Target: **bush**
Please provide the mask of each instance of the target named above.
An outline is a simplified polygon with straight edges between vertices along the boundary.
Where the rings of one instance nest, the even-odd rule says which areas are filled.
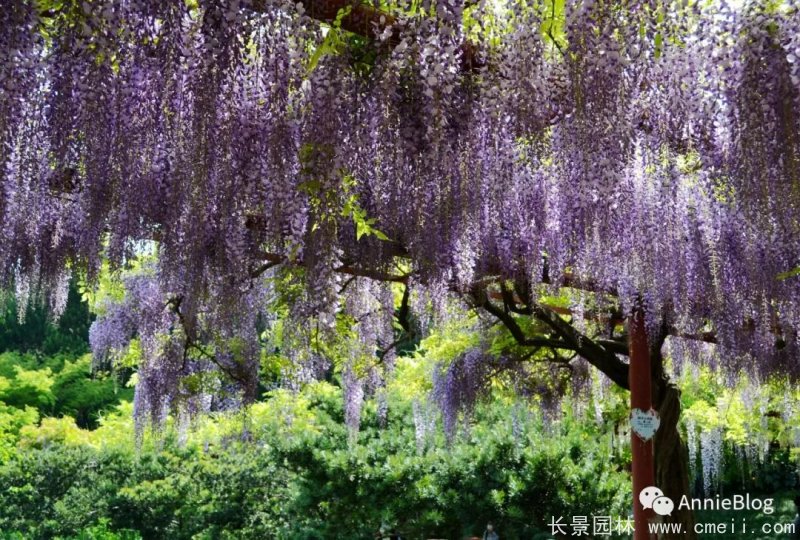
[[[382,431],[373,416],[368,414],[357,445],[349,446],[347,430],[341,423],[341,396],[329,387],[297,397],[289,424],[275,412],[286,405],[280,396],[252,408],[250,436],[242,437],[240,417],[219,417],[198,431],[185,448],[178,448],[172,433],[162,440],[160,449],[148,441],[138,455],[121,446],[103,446],[94,434],[75,447],[51,438],[47,444],[34,445],[0,468],[0,530],[20,532],[25,538],[81,537],[115,538],[107,535],[134,531],[143,538],[207,539],[226,538],[371,538],[383,523],[410,537],[429,535],[448,538],[481,532],[488,520],[495,523],[507,539],[527,538],[544,529],[551,516],[625,513],[628,477],[609,466],[606,439],[585,433],[587,428],[568,422],[543,441],[541,425],[531,421],[526,433],[516,439],[498,407],[482,407],[470,431],[446,446],[440,438],[429,451],[418,453],[408,405],[397,404],[394,420]]]

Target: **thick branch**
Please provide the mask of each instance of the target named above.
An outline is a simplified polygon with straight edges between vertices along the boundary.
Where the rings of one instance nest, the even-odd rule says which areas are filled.
[[[397,314],[397,318],[400,325],[404,332],[410,335],[412,333],[411,328],[411,323],[409,318],[410,312],[410,291],[407,284],[404,289],[400,307]]]
[[[628,365],[615,356],[613,349],[622,349],[621,344],[607,339],[608,348],[582,334],[570,324],[549,308],[539,305],[516,307],[516,311],[531,315],[548,325],[559,338],[527,337],[509,311],[495,306],[484,289],[475,287],[473,294],[477,304],[503,323],[518,343],[523,346],[542,346],[574,351],[620,386],[628,390]],[[516,304],[507,289],[503,287],[504,304],[509,307]]]
[[[479,289],[472,292],[478,306],[484,309],[500,321],[509,331],[519,345],[527,347],[548,347],[556,349],[572,350],[576,350],[573,345],[562,340],[545,337],[527,337],[512,315],[494,305],[484,291]]]
[[[345,10],[349,8],[349,12],[340,19],[341,28],[356,35],[371,39],[388,31],[387,43],[391,46],[397,45],[400,41],[400,35],[394,28],[400,21],[393,15],[358,1],[346,0],[300,0],[306,14],[311,18],[324,23],[333,23],[337,18],[341,10]],[[484,65],[477,53],[475,46],[465,40],[461,46],[461,66],[463,71],[470,71]],[[255,0],[253,4],[254,9],[258,11],[264,11],[266,2],[262,0]]]
[[[533,316],[545,323],[566,342],[582,357],[605,374],[620,387],[629,389],[628,374],[628,365],[622,361],[611,351],[584,335],[554,312],[543,306],[534,304],[531,308]]]
[[[181,309],[181,305],[183,301],[183,296],[176,296],[171,298],[167,301],[167,305],[172,308],[184,330],[183,361],[182,369],[185,369],[188,358],[188,350],[193,349],[201,355],[213,363],[224,373],[247,388],[249,381],[244,377],[231,370],[220,362],[216,355],[207,350],[195,339]]]
[[[367,269],[351,264],[344,264],[333,269],[335,272],[352,276],[364,277],[380,281],[388,282],[407,283],[409,276],[405,274],[401,275],[385,272]],[[303,266],[303,261],[298,259],[291,260],[282,255],[271,253],[264,253],[260,255],[266,262],[255,270],[250,277],[257,277],[268,269],[280,264],[286,263],[290,263],[296,266]]]
[[[629,348],[626,342],[609,339],[595,339],[594,341],[605,349],[613,353],[622,355],[627,356],[629,355]]]

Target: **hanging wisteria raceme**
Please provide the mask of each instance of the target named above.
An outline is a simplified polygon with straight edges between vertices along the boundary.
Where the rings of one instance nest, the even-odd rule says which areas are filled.
[[[127,351],[132,339],[138,338],[141,351],[134,401],[137,434],[141,436],[144,426],[161,427],[168,413],[172,411],[190,418],[211,408],[228,409],[253,401],[256,397],[259,351],[255,320],[262,312],[258,306],[266,303],[256,287],[240,297],[242,303],[228,310],[207,309],[205,305],[199,306],[195,326],[190,326],[186,321],[181,297],[168,294],[163,290],[159,279],[151,272],[145,271],[123,278],[125,293],[121,301],[105,300],[96,321],[91,325],[89,337],[95,368],[108,368]],[[190,388],[182,383],[192,376],[196,379]],[[225,325],[217,318],[222,315],[226,317]],[[222,374],[223,378],[209,375]]]
[[[701,432],[700,437],[700,443],[704,494],[708,497],[718,489],[722,471],[723,449],[722,428],[715,428],[710,430]]]
[[[652,331],[666,320],[673,334],[714,337],[723,368],[800,373],[800,284],[786,273],[800,264],[800,77],[798,56],[800,11],[797,1],[696,4],[654,0],[619,3],[570,0],[558,15],[532,2],[470,6],[451,0],[426,5],[425,15],[402,16],[403,2],[396,4],[397,21],[359,38],[311,19],[304,2],[242,0],[186,2],[130,1],[64,2],[45,12],[34,0],[3,1],[0,15],[0,276],[24,300],[64,288],[66,268],[96,279],[104,257],[116,268],[127,263],[144,240],[158,244],[157,288],[180,309],[141,303],[153,312],[150,339],[153,371],[178,371],[182,351],[157,342],[180,314],[180,330],[193,343],[211,343],[217,360],[239,378],[250,398],[256,389],[243,372],[256,370],[253,324],[263,297],[253,284],[269,265],[292,266],[303,289],[292,309],[293,325],[334,326],[348,276],[404,281],[427,289],[434,304],[443,302],[440,291],[469,292],[476,283],[500,277],[536,284],[579,282],[592,291],[614,294],[625,313],[640,300]],[[120,335],[92,331],[98,354],[118,347],[132,324],[110,307],[107,318],[120,322]],[[364,348],[380,349],[392,342],[385,329],[360,323]],[[137,393],[137,401],[155,410],[175,386],[156,384]],[[219,343],[244,339],[227,357]],[[53,311],[63,307],[62,295],[52,292]]]
[[[348,429],[350,442],[352,442],[356,439],[360,425],[364,395],[364,382],[358,379],[351,364],[347,364],[344,369],[343,374],[344,414],[345,423]]]
[[[512,407],[511,416],[511,431],[515,444],[521,446],[529,442],[526,440],[527,428],[531,421],[531,412],[529,407],[524,403],[520,401],[516,401]]]
[[[142,356],[138,372],[138,381],[134,397],[134,410],[138,435],[147,422],[161,426],[170,409],[173,399],[177,399],[181,377],[184,373],[184,348],[180,339],[175,339],[175,333],[170,331],[177,323],[177,316],[172,312],[158,283],[152,276],[140,275],[126,280],[125,285],[127,292],[122,303],[109,303],[103,307],[105,312],[91,328],[90,341],[94,354],[94,365],[101,365],[107,362],[108,356],[123,353],[131,339],[138,336],[141,342]]]
[[[698,432],[697,425],[694,419],[688,419],[685,423],[686,435],[686,442],[688,450],[688,462],[689,468],[688,477],[691,483],[696,477],[697,472],[698,444]]]
[[[725,470],[738,469],[743,487],[762,468],[769,467],[776,452],[780,452],[796,443],[796,432],[783,426],[797,424],[796,388],[784,381],[774,380],[767,384],[742,374],[731,386],[720,395],[708,394],[713,400],[701,399],[689,408],[683,421],[688,449],[689,480],[692,491],[702,491],[707,496],[720,493],[722,486],[733,478],[722,476]],[[714,369],[704,369],[702,374],[688,375],[682,384],[705,384],[716,379],[716,384],[726,381]],[[737,418],[732,424],[730,418]]]
[[[415,438],[417,450],[419,454],[424,453],[426,449],[433,445],[434,441],[436,418],[433,412],[431,404],[428,400],[421,402],[416,398],[412,403],[412,415],[415,428]]]
[[[462,354],[447,365],[436,365],[433,376],[433,387],[431,391],[431,399],[438,407],[442,416],[444,432],[448,439],[452,439],[456,433],[459,419],[464,420],[465,427],[477,401],[488,389],[487,383],[491,380],[490,374],[494,371],[498,372],[510,367],[507,359],[495,357],[480,347],[471,349]]]

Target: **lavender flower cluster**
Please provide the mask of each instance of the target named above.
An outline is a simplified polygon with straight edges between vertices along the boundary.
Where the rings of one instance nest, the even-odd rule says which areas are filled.
[[[800,263],[800,82],[798,52],[800,5],[789,0],[775,10],[772,2],[753,0],[736,9],[723,3],[568,1],[555,35],[553,15],[524,0],[495,8],[479,4],[467,18],[460,2],[436,2],[423,16],[403,18],[372,44],[366,69],[364,47],[331,47],[326,33],[298,3],[283,0],[171,2],[153,0],[65,2],[45,13],[34,0],[3,1],[0,15],[0,280],[25,299],[38,290],[63,290],[65,268],[80,269],[92,280],[106,257],[114,268],[133,257],[141,241],[158,242],[157,288],[170,297],[181,297],[182,332],[194,340],[214,325],[218,344],[243,340],[234,353],[217,359],[242,380],[257,367],[251,324],[262,300],[253,270],[276,258],[305,269],[298,324],[311,317],[329,326],[340,308],[343,267],[384,274],[395,271],[397,256],[407,259],[415,282],[458,291],[489,275],[541,282],[545,252],[549,280],[557,284],[569,275],[617,295],[624,308],[643,297],[650,327],[666,317],[678,334],[714,333],[726,368],[800,374],[800,288],[797,277],[777,278]],[[100,356],[119,347],[135,325],[148,352],[160,351],[164,364],[153,372],[181,370],[182,348],[157,340],[175,320],[143,290],[136,320],[110,309],[107,329],[93,329],[92,342]],[[463,387],[450,408],[473,397],[481,368],[467,359],[440,383]],[[153,393],[143,386],[136,399],[155,411],[176,387],[153,378]],[[350,195],[388,240],[360,233],[347,206]],[[463,69],[465,36],[485,62]],[[380,332],[364,323],[365,344]],[[55,310],[64,303],[52,292]]]

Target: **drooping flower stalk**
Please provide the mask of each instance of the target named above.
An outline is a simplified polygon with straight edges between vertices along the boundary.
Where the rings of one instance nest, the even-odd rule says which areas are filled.
[[[281,1],[119,2],[65,2],[45,13],[34,0],[2,3],[0,25],[0,281],[17,291],[21,309],[47,289],[55,313],[60,309],[66,268],[96,279],[105,257],[114,269],[125,265],[145,242],[157,243],[158,267],[154,277],[163,299],[180,298],[182,338],[213,344],[216,360],[238,378],[248,399],[254,397],[257,341],[253,318],[264,303],[259,282],[265,261],[298,268],[303,289],[291,310],[300,336],[310,322],[330,331],[342,309],[345,276],[394,275],[398,268],[427,294],[411,293],[440,319],[446,318],[444,291],[466,293],[480,280],[502,278],[559,284],[570,278],[615,295],[623,312],[642,301],[651,333],[666,321],[674,335],[713,334],[722,368],[758,373],[800,373],[800,288],[797,276],[778,278],[800,264],[800,100],[797,2],[750,1],[738,8],[719,3],[690,6],[668,0],[626,4],[581,0],[567,1],[561,23],[535,3],[513,2],[495,9],[477,5],[465,16],[461,2],[437,2],[426,16],[400,18],[390,33],[365,42],[313,23],[301,3]],[[176,312],[145,302],[138,307],[153,320],[141,334],[152,365],[139,375],[182,372],[182,349],[154,338],[168,332]],[[92,340],[101,356],[131,333],[123,315],[109,311],[122,333],[94,330]],[[178,385],[143,382],[136,401],[156,411]],[[377,349],[392,344],[385,326],[361,322],[364,348]],[[463,70],[464,40],[470,38],[485,61],[484,68]],[[465,365],[464,382],[481,375]]]

